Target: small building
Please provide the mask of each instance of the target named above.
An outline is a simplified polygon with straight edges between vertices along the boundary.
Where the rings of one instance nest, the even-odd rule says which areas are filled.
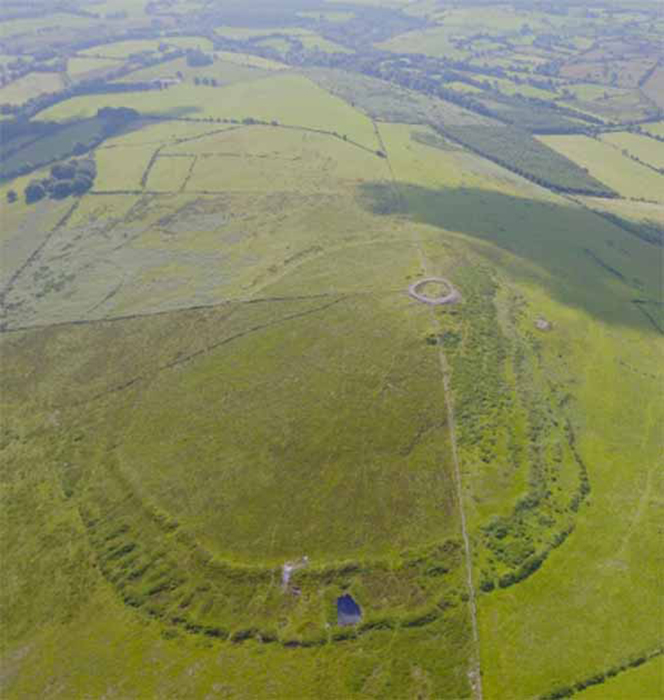
[[[535,325],[538,330],[545,331],[549,331],[553,329],[552,323],[542,317],[541,317],[536,320]]]

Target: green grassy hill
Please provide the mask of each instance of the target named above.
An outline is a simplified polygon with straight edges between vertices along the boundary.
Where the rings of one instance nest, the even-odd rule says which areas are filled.
[[[92,187],[81,196],[28,203],[23,195],[31,179],[49,177],[48,167],[1,184],[0,455],[0,693],[5,698],[72,697],[385,698],[520,700],[582,696],[649,700],[658,693],[662,652],[659,512],[662,504],[662,288],[658,172],[619,151],[646,136],[594,139],[584,134],[527,137],[538,168],[553,164],[585,194],[616,191],[616,198],[581,196],[512,166],[456,135],[509,129],[463,107],[384,80],[339,70],[302,70],[255,56],[226,85],[214,87],[193,82],[196,69],[167,90],[74,96],[38,115],[76,130],[67,120],[94,117],[105,106],[136,108],[142,117],[92,148],[97,170]],[[447,44],[467,52],[468,11],[451,11],[459,37],[436,25],[378,42],[394,52],[425,37],[424,53],[436,56]],[[427,277],[445,277],[459,293],[457,304],[430,307],[409,296],[409,286]],[[126,57],[139,48],[159,49],[155,38],[87,48],[84,55]],[[363,611],[355,626],[338,625],[337,597],[350,593]],[[648,188],[635,189],[603,156],[637,168]],[[498,8],[485,19],[511,33],[518,19]],[[284,586],[283,566],[308,558]],[[408,17],[429,16],[423,3],[414,3]],[[356,21],[352,13],[338,12],[328,22]],[[185,47],[209,40],[181,37]]]

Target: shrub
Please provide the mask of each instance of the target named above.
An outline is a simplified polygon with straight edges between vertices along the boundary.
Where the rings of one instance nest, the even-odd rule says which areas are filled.
[[[92,179],[78,173],[76,177],[72,182],[72,190],[73,194],[81,196],[91,188],[93,183]]]
[[[75,165],[71,162],[66,163],[60,163],[56,164],[51,167],[51,176],[59,180],[71,180],[75,177],[76,169]]]
[[[52,190],[52,196],[57,199],[63,199],[67,197],[74,192],[74,184],[73,180],[58,180],[54,186]]]
[[[8,203],[14,203],[18,198],[18,197],[17,193],[13,190],[9,190],[7,193],[6,198]]]
[[[44,198],[46,191],[44,187],[39,181],[33,181],[26,187],[25,194],[26,203],[30,204],[38,201]]]
[[[187,65],[190,67],[201,67],[211,65],[213,62],[213,58],[210,56],[199,50],[191,50],[187,52],[186,59]]]

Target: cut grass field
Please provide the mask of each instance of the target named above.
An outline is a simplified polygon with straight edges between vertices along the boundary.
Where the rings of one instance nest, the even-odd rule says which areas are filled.
[[[142,189],[142,179],[156,150],[150,145],[133,147],[111,146],[96,150],[97,175],[94,185],[95,191],[137,191]]]
[[[157,192],[168,192],[179,191],[183,188],[194,165],[195,159],[186,155],[182,157],[158,157],[154,162],[149,172],[145,186],[147,190]]]
[[[664,202],[664,176],[657,173],[625,156],[610,144],[585,136],[541,136],[539,140],[589,171],[590,175],[613,189],[624,197]]]
[[[377,44],[376,48],[397,53],[420,53],[436,57],[447,57],[454,60],[463,60],[470,57],[470,52],[458,49],[452,40],[449,28],[442,26],[437,26],[422,30],[417,30],[401,34],[387,41]]]
[[[84,79],[88,74],[115,68],[117,68],[122,65],[120,61],[109,59],[105,59],[82,57],[74,57],[67,60],[67,72],[70,77],[75,80],[80,79]]]
[[[654,168],[660,169],[664,169],[664,142],[660,142],[646,136],[625,132],[610,132],[602,135],[602,141],[611,144],[622,151],[626,151],[628,155],[635,157]]]
[[[63,85],[62,77],[59,73],[41,72],[31,73],[0,88],[0,103],[6,103],[14,105],[22,105],[30,99],[34,98],[46,93],[55,93],[62,89]]]
[[[271,74],[266,70],[254,67],[241,65],[229,61],[217,60],[211,65],[203,67],[189,67],[184,57],[146,68],[131,72],[119,81],[125,83],[148,81],[169,78],[173,79],[180,74],[183,80],[192,83],[196,78],[200,80],[207,79],[214,79],[217,83],[217,87],[266,77]]]
[[[660,136],[664,137],[664,120],[659,122],[651,123],[644,124],[642,128],[647,132],[656,136]]]
[[[115,59],[127,59],[130,55],[144,52],[159,53],[159,46],[164,43],[168,48],[199,49],[209,52],[212,48],[212,42],[208,39],[201,37],[169,37],[162,40],[130,40],[103,44],[79,52],[79,56],[101,57]]]
[[[656,698],[661,697],[664,686],[664,655],[660,655],[637,668],[631,669],[597,687],[588,688],[583,695],[584,700],[623,700],[627,698]]]
[[[643,92],[652,100],[655,102],[660,109],[664,108],[664,68],[660,65],[642,87]]]
[[[219,59],[232,63],[269,70],[280,70],[288,68],[288,66],[277,61],[257,56],[238,52],[216,51],[215,53]]]
[[[250,118],[268,121],[276,120],[283,124],[336,131],[372,149],[378,149],[371,121],[340,99],[331,95],[303,76],[284,73],[263,79],[216,89],[185,84],[176,85],[164,91],[142,92],[72,98],[41,113],[40,117],[44,119],[62,120],[76,116],[93,115],[103,106],[128,106],[148,114],[192,117],[201,119],[212,118],[241,119]]]
[[[163,150],[163,156],[192,154],[198,157],[187,189],[193,191],[267,191],[273,189],[296,192],[306,195],[338,189],[341,184],[388,177],[387,166],[378,155],[334,136],[302,130],[268,126],[253,126],[234,129]],[[272,181],[279,169],[281,173],[278,185]]]

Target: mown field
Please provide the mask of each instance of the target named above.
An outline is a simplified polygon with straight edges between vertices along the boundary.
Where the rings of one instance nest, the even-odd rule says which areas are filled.
[[[56,92],[63,87],[62,78],[58,73],[53,72],[51,73],[32,73],[5,86],[0,89],[0,103],[17,104],[21,104],[34,97],[36,97],[44,93]]]
[[[660,142],[648,137],[630,133],[620,132],[605,134],[601,139],[633,157],[657,169],[664,169],[664,142]]]
[[[547,136],[539,138],[542,142],[575,162],[580,166],[587,169],[590,174],[625,197],[660,202],[664,201],[664,176],[623,155],[620,151],[609,144],[586,136]]]
[[[661,252],[664,215],[657,140],[631,132],[539,136],[417,89],[367,75],[323,67],[290,66],[265,57],[220,50],[208,66],[191,66],[186,58],[137,70],[122,80],[149,80],[181,72],[183,81],[166,89],[71,97],[39,113],[37,119],[58,124],[52,134],[4,146],[0,190],[0,406],[0,542],[4,585],[0,587],[0,695],[7,698],[51,697],[410,698],[653,700],[661,694],[661,563],[657,557],[663,489]],[[409,17],[436,17],[439,24],[376,42],[388,50],[454,55],[509,59],[505,35],[532,66],[592,48],[571,30],[580,17],[493,7],[478,21],[476,9],[442,8],[424,0],[408,4]],[[51,176],[84,136],[97,170],[90,188],[77,196],[26,201],[30,181]],[[72,74],[158,47],[161,39],[132,39],[87,48],[72,59]],[[445,277],[461,295],[454,305],[431,307],[410,297],[408,287],[424,277]],[[238,41],[272,34],[282,26],[273,19],[248,33],[238,21],[215,29]],[[313,17],[324,32],[361,16],[344,5]],[[350,593],[363,610],[358,625],[340,626],[336,599]],[[135,108],[126,125],[101,133],[99,108]],[[138,0],[97,6],[100,13],[124,9],[133,23],[154,20]],[[173,2],[157,17],[168,28],[192,8]],[[209,38],[167,36],[166,43],[210,50]],[[326,52],[318,34],[292,27],[286,33]],[[284,587],[282,566],[308,558]],[[527,112],[525,103],[509,103],[505,122]],[[580,84],[579,103],[605,100]],[[17,178],[10,174],[30,156],[35,169]],[[547,46],[534,44],[534,30],[555,34]],[[533,123],[553,108],[529,105]],[[632,83],[623,65],[617,83]]]

